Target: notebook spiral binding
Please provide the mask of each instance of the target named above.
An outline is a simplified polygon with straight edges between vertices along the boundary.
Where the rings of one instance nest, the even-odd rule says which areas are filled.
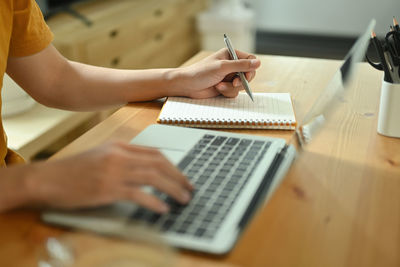
[[[176,118],[165,119],[161,118],[158,121],[159,123],[173,125],[189,127],[202,128],[253,128],[266,129],[264,128],[273,129],[295,129],[296,125],[296,122],[285,120],[274,120],[276,121],[268,120],[260,120],[248,121],[232,119],[217,120],[213,119],[209,120],[200,119],[196,120],[192,119],[180,120]]]

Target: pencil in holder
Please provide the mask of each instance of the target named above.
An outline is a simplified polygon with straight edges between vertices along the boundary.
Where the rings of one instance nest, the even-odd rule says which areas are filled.
[[[400,84],[396,83],[390,83],[383,80],[382,85],[380,99],[379,113],[378,120],[378,125],[377,129],[378,133],[387,136],[400,138]]]

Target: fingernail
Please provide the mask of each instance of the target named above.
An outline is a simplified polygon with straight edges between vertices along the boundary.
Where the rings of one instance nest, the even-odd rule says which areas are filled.
[[[191,190],[193,191],[195,188],[195,186],[193,184],[189,183],[190,189]]]
[[[161,213],[165,213],[169,212],[169,206],[168,205],[163,203],[160,207],[160,211]]]
[[[259,60],[257,59],[251,59],[250,63],[252,67],[258,66],[257,65],[259,62]]]
[[[186,191],[185,190],[182,194],[182,200],[185,202],[189,202],[191,198],[191,195]]]
[[[191,190],[195,189],[194,188],[194,187],[189,181],[188,183],[187,181],[186,186],[187,184],[186,189]]]

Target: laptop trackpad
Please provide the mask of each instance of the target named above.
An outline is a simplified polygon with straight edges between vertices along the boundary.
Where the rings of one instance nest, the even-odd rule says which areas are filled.
[[[144,130],[138,135],[129,142],[132,144],[149,147],[156,148],[160,150],[172,163],[177,164],[181,160],[188,150],[192,148],[203,135],[202,131],[180,127],[175,126],[157,125],[151,125]]]
[[[165,157],[175,165],[178,165],[181,160],[182,160],[185,155],[185,153],[181,151],[178,151],[166,149],[160,149],[160,150]]]

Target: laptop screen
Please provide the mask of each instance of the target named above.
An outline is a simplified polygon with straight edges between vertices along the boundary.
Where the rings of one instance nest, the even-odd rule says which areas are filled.
[[[357,63],[361,62],[364,58],[369,42],[371,33],[376,23],[374,18],[369,24],[365,32],[360,36],[344,58],[344,62],[334,75],[328,84],[319,96],[305,116],[302,122],[301,122],[296,130],[296,136],[301,146],[310,143],[319,131],[319,130],[325,123],[336,106],[345,95],[346,91],[345,88],[350,82],[352,80]]]

